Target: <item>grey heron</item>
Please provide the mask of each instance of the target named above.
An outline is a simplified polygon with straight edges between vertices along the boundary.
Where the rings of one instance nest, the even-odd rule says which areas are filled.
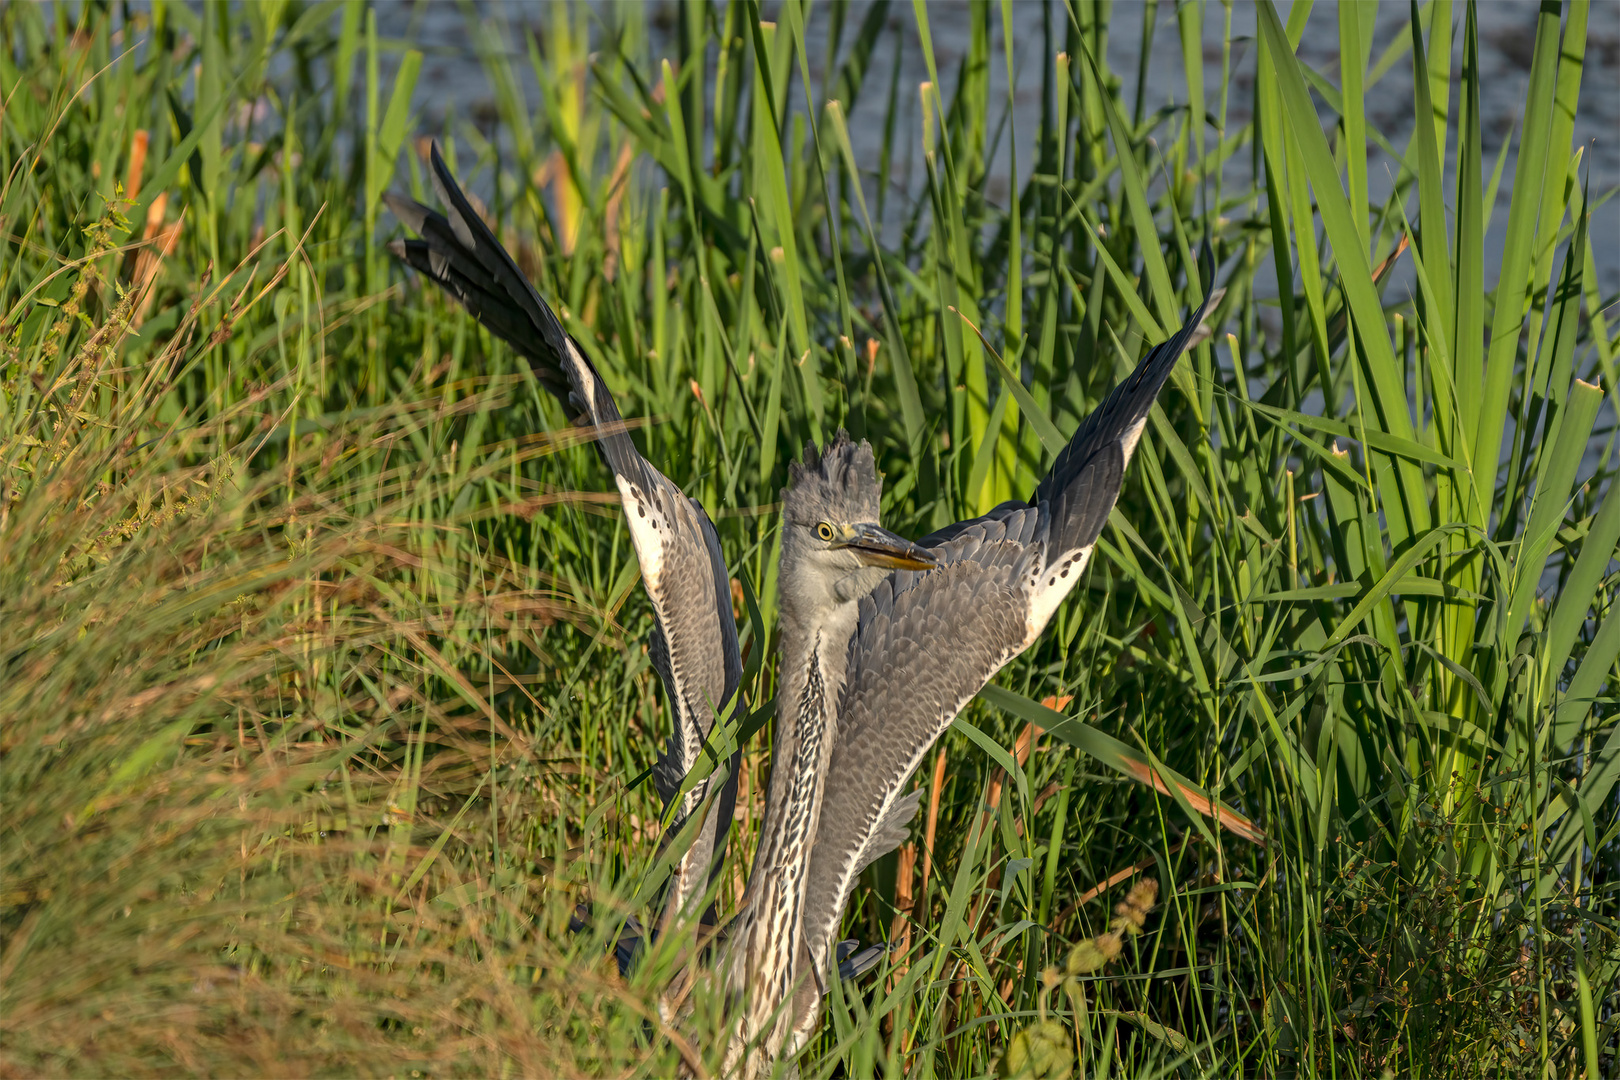
[[[390,193],[383,197],[394,214],[422,239],[391,243],[392,252],[463,304],[479,322],[526,357],[538,382],[561,400],[571,424],[593,428],[597,446],[614,474],[646,591],[653,603],[656,623],[647,649],[668,696],[674,720],[668,742],[653,767],[652,778],[667,811],[710,736],[715,717],[731,705],[742,671],[727,570],[714,527],[703,508],[638,453],[601,375],[469,203],[444,162],[435,141],[430,150],[430,177],[446,213],[440,214],[408,198]],[[740,753],[733,755],[711,809],[692,842],[673,867],[661,920],[665,927],[705,895],[721,870],[736,790]],[[666,844],[708,796],[713,774],[685,794],[664,837]],[[702,912],[702,922],[714,923],[712,903]]]
[[[903,841],[918,798],[903,788],[924,754],[999,668],[1034,644],[1084,571],[1159,392],[1182,353],[1201,335],[1220,291],[1208,294],[1176,334],[1153,350],[1078,428],[1028,502],[1009,502],[912,544],[879,524],[880,485],[871,448],[840,433],[824,451],[809,447],[784,490],[776,743],[761,837],[740,911],[729,927],[720,966],[739,1013],[726,1069],[755,1075],[800,1049],[819,1023],[820,998],[839,958],[832,944],[846,901],[861,870]],[[667,690],[676,723],[653,778],[668,807],[712,732],[713,718],[736,695],[741,669],[724,562],[708,515],[636,451],[601,376],[467,202],[434,146],[430,174],[447,214],[391,194],[387,204],[422,240],[392,244],[395,253],[463,303],[479,321],[529,359],[538,380],[563,402],[572,422],[593,427],[619,489],[657,624],[649,652]],[[665,925],[706,891],[723,858],[737,772],[735,755],[714,806],[674,871],[663,918]],[[708,797],[706,780],[681,801],[672,832]]]

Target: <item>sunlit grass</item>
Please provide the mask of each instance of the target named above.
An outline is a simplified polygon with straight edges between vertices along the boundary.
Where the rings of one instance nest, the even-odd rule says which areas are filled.
[[[1005,671],[918,773],[927,790],[911,844],[868,871],[847,915],[850,935],[900,943],[879,973],[836,990],[807,1074],[1254,1075],[1607,1074],[1620,1059],[1617,667],[1614,335],[1591,255],[1593,191],[1570,136],[1581,93],[1587,7],[1543,14],[1506,196],[1483,148],[1472,12],[1435,3],[1380,57],[1361,7],[1338,8],[1339,71],[1295,61],[1306,5],[1259,9],[1257,40],[1235,43],[1222,7],[1177,8],[1191,110],[1142,103],[1138,73],[1108,71],[1106,36],[1138,35],[1140,11],[1059,5],[1017,74],[1048,101],[1042,132],[1001,125],[1009,102],[990,88],[1007,7],[976,7],[959,70],[940,70],[926,6],[853,16],[834,6],[679,8],[666,63],[640,8],[548,8],[539,39],[497,22],[479,27],[501,135],[454,117],[430,134],[411,107],[419,60],[380,39],[365,9],[264,5],[155,6],[127,25],[98,7],[6,5],[0,17],[0,751],[0,1067],[9,1073],[671,1073],[681,1058],[715,1065],[722,1019],[701,987],[689,1027],[664,1028],[654,1003],[678,959],[659,952],[626,984],[607,957],[613,919],[649,893],[658,804],[642,778],[668,723],[643,646],[651,620],[608,478],[509,352],[386,259],[388,187],[430,202],[415,140],[433,133],[608,380],[647,455],[715,516],[733,573],[746,652],[770,658],[777,498],[787,457],[842,423],[878,449],[889,524],[913,535],[1030,491],[1059,439],[1201,293],[1191,254],[1208,240],[1221,266],[1221,333],[1187,357],[1159,405],[1095,564],[1040,646]],[[1415,134],[1391,156],[1366,141],[1361,95],[1395,64],[1415,69]],[[768,770],[768,727],[749,744],[731,858],[746,868]],[[875,56],[924,48],[925,88],[866,78]],[[992,200],[989,163],[1006,142],[1030,180]],[[1214,53],[1257,74],[1235,125],[1236,81],[1203,74]],[[804,20],[848,22],[829,61]],[[1485,231],[1505,222],[1499,280],[1486,280]],[[877,161],[856,158],[854,124],[886,133]],[[582,899],[603,916],[579,937],[564,929]],[[917,199],[891,182],[909,154],[923,183]],[[1368,199],[1372,169],[1397,176],[1386,206]],[[747,693],[757,709],[772,693],[767,662]],[[1387,260],[1413,292],[1380,286]]]

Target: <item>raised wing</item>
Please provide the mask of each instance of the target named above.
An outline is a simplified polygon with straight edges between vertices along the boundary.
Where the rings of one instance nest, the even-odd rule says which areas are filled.
[[[902,842],[917,799],[903,788],[928,749],[994,674],[1038,639],[1056,608],[1080,578],[1119,492],[1124,472],[1161,387],[1221,294],[1211,294],[1175,336],[1154,349],[1080,426],[1038,487],[1030,504],[1004,503],[985,516],[949,527],[924,541],[945,564],[931,572],[896,572],[861,603],[839,715],[838,735],[827,779],[805,901],[804,944],[823,977],[844,907],[857,876],[867,865]],[[816,1003],[804,994],[797,1003],[796,1042],[814,1030]]]
[[[443,215],[400,195],[385,195],[388,207],[422,239],[391,243],[391,251],[462,303],[480,323],[527,358],[538,381],[562,402],[572,424],[593,428],[599,449],[614,473],[647,591],[657,618],[648,653],[666,688],[674,716],[673,731],[652,775],[666,809],[701,753],[716,714],[728,707],[741,679],[741,664],[727,572],[713,525],[703,509],[639,454],[599,373],[475,211],[445,165],[435,143],[430,154],[432,182],[447,212]],[[675,868],[665,910],[668,919],[703,894],[721,867],[735,793],[738,760],[735,755],[704,826]],[[708,794],[708,779],[687,793],[667,835],[674,835]]]

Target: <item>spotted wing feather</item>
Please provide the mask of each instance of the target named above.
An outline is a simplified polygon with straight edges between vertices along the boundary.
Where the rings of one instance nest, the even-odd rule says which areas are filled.
[[[727,571],[712,522],[701,507],[640,455],[629,436],[613,397],[597,369],[472,207],[434,145],[430,155],[430,177],[446,212],[441,214],[410,199],[389,193],[384,199],[398,218],[421,238],[391,244],[393,252],[464,305],[480,323],[528,359],[538,382],[558,398],[572,424],[593,429],[597,445],[613,472],[656,621],[648,652],[667,692],[676,721],[653,771],[654,783],[667,806],[696,762],[713,727],[713,717],[728,706],[740,681],[741,667]],[[667,910],[674,914],[699,896],[721,866],[738,771],[734,759],[705,826],[674,869]],[[687,794],[670,830],[673,836],[708,793],[708,780]]]

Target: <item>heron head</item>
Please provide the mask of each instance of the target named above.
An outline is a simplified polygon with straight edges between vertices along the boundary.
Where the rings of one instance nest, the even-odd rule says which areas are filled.
[[[798,594],[797,599],[813,606],[847,603],[868,593],[893,569],[928,570],[937,564],[931,553],[879,525],[881,488],[872,449],[864,440],[856,445],[842,429],[823,451],[808,443],[802,461],[790,464],[789,485],[782,493],[784,522],[783,547],[784,585]]]

